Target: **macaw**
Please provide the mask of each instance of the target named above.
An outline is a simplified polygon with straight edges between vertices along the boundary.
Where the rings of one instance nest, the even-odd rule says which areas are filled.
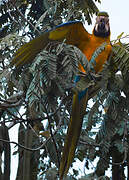
[[[96,18],[96,22],[92,34],[88,33],[83,26],[82,22],[78,21],[73,21],[59,25],[53,29],[44,33],[21,47],[16,53],[14,58],[11,63],[11,65],[16,65],[14,66],[19,67],[25,64],[32,62],[37,54],[51,41],[63,41],[64,39],[67,44],[73,45],[77,47],[85,54],[86,58],[90,61],[94,52],[99,47],[104,43],[106,43],[105,49],[97,56],[93,65],[95,72],[97,73],[101,71],[103,67],[103,65],[107,60],[111,52],[110,34],[109,15],[105,12],[99,12]],[[87,88],[83,91],[78,93],[78,92],[73,95],[72,110],[70,121],[65,142],[62,157],[60,164],[59,174],[60,176],[60,180],[66,175],[73,160],[77,144],[80,134],[82,126],[83,118],[86,109],[86,105],[88,100],[88,90]],[[86,73],[84,67],[80,64],[78,64],[79,71]],[[75,83],[77,83],[82,79],[78,76],[76,76]]]

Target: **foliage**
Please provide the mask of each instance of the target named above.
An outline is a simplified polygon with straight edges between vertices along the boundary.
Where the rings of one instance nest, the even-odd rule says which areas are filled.
[[[127,166],[128,146],[127,142],[128,138],[128,130],[129,92],[129,44],[121,43],[122,33],[113,44],[112,53],[108,61],[104,66],[103,71],[97,75],[93,72],[89,72],[92,65],[87,61],[85,56],[76,48],[70,45],[63,43],[51,43],[37,55],[32,64],[28,64],[20,68],[10,68],[9,66],[11,59],[18,48],[24,43],[38,35],[43,31],[49,29],[62,22],[75,19],[84,21],[85,19],[90,25],[92,16],[98,12],[96,4],[93,0],[83,0],[79,1],[75,0],[63,1],[58,0],[54,1],[48,0],[35,1],[29,0],[18,0],[20,1],[10,0],[6,1],[0,1],[0,55],[1,59],[0,64],[0,69],[1,73],[0,80],[0,114],[1,120],[0,133],[0,153],[7,153],[5,147],[11,148],[5,144],[9,141],[8,132],[15,124],[20,124],[18,132],[18,149],[14,154],[19,154],[19,163],[18,167],[17,180],[33,178],[38,177],[38,179],[57,179],[60,159],[66,131],[69,120],[71,109],[71,102],[73,93],[87,87],[89,88],[89,96],[90,102],[87,107],[84,119],[82,132],[75,156],[75,161],[78,160],[85,162],[85,175],[79,179],[109,179],[105,175],[105,171],[109,168],[110,164]],[[75,87],[74,78],[78,71],[78,62],[81,63],[88,73],[83,82]],[[65,179],[78,179],[78,173],[81,174],[79,170],[76,170],[72,165],[71,174]],[[94,65],[94,60],[104,48],[104,45],[96,50],[92,58],[92,62]],[[93,161],[97,163],[93,173],[87,174],[87,169],[90,169]],[[7,155],[9,162],[10,154],[10,149]],[[6,143],[1,140],[3,139],[7,140]],[[0,169],[0,177],[3,175]],[[119,153],[120,159],[116,158]],[[28,151],[24,151],[27,147]]]

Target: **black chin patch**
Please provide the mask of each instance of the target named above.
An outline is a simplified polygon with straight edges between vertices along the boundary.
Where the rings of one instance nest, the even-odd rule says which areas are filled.
[[[110,30],[105,32],[106,31],[96,31],[94,28],[93,33],[94,35],[98,37],[108,37],[110,34]]]

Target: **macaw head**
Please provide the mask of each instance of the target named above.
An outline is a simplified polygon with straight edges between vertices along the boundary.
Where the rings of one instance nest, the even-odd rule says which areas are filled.
[[[94,35],[100,37],[106,37],[110,36],[110,28],[109,21],[109,17],[108,13],[104,12],[99,12],[96,18],[96,21],[95,26],[93,32]]]

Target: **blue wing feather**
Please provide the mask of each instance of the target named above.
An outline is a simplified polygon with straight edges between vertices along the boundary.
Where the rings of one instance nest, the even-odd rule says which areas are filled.
[[[78,95],[79,103],[80,101],[85,95],[88,89],[87,88],[85,89],[84,90],[79,92]],[[76,87],[76,83],[81,80],[80,76],[76,75],[74,81]]]
[[[83,23],[80,21],[69,21],[65,23],[63,23],[61,24],[56,26],[55,28],[57,28],[69,25],[77,23]]]
[[[79,21],[75,20],[77,21],[70,21],[60,24],[49,30],[44,31],[46,32],[50,32],[58,28],[65,26],[71,25],[72,24],[81,23],[83,22]]]

